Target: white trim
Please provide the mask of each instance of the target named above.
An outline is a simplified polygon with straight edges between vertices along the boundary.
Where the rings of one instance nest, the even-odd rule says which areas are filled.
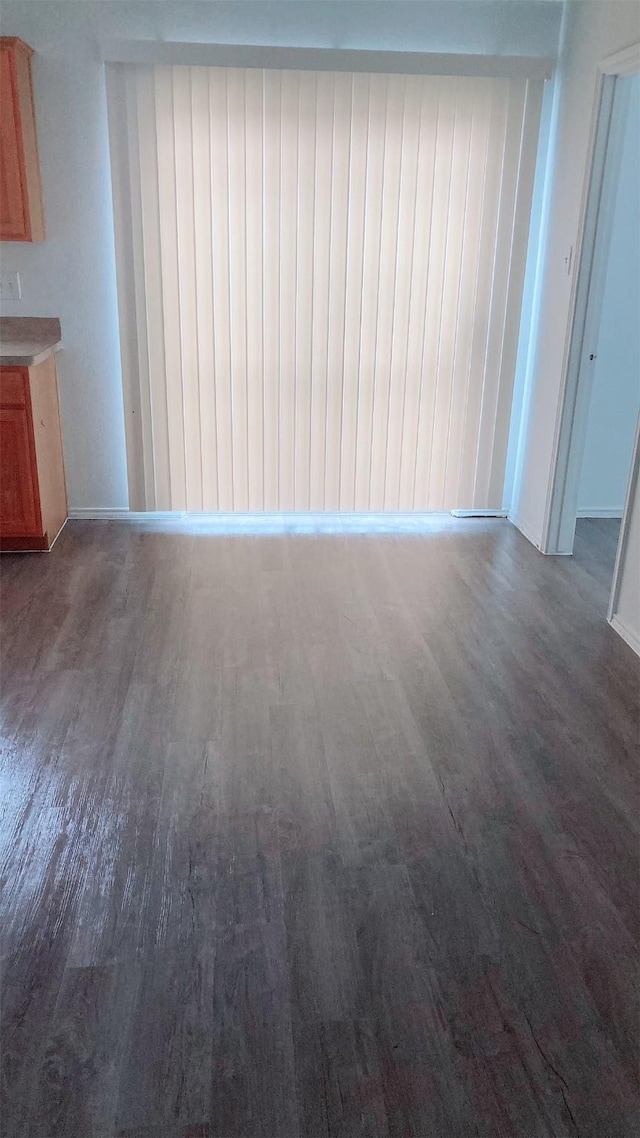
[[[320,48],[213,43],[192,43],[145,40],[129,40],[107,39],[100,44],[100,59],[106,63],[115,63],[273,69],[485,77],[504,77],[544,80],[553,77],[555,61],[548,57],[438,53]]]
[[[608,619],[612,624],[616,613],[626,557],[628,540],[631,523],[631,517],[637,493],[639,489],[640,471],[640,415],[639,413],[635,437],[633,453],[625,501],[625,506],[616,555],[608,613]]]
[[[96,508],[74,508],[69,510],[69,520],[121,520],[130,522],[159,521],[190,521],[216,522],[229,519],[237,519],[241,521],[267,519],[301,519],[305,520],[326,519],[342,519],[359,521],[363,519],[387,519],[391,521],[418,520],[442,520],[450,517],[450,511],[275,511],[218,511],[201,512],[197,511],[135,511],[124,508],[94,507]]]
[[[600,71],[606,75],[615,75],[632,76],[640,71],[640,43],[636,43],[609,55],[602,60],[599,66]]]
[[[598,232],[612,204],[615,181],[610,168],[610,141],[616,79],[618,75],[633,75],[640,71],[640,42],[606,57],[599,62],[594,94],[594,106],[575,256],[578,269],[573,282],[562,371],[562,384],[555,427],[551,477],[548,490],[540,549],[549,554],[569,553],[573,550],[578,487],[590,394],[589,377],[582,367],[586,336],[597,312],[604,281],[603,265],[598,265],[602,234]],[[619,149],[621,138],[613,138]]]
[[[604,272],[597,273],[597,255],[603,244],[598,222],[605,217],[605,210],[601,209],[611,125],[615,79],[600,74],[597,82],[588,168],[591,172],[585,184],[574,260],[578,267],[573,280],[563,362],[562,392],[554,429],[553,467],[554,473],[547,497],[541,545],[545,552],[553,554],[571,552],[573,548],[577,500],[591,390],[590,375],[582,368],[589,323],[596,325],[596,285],[600,277],[604,281]]]
[[[182,512],[142,511],[136,511],[123,507],[95,507],[91,508],[69,508],[69,520],[103,520],[132,522],[150,520],[172,520],[186,518],[186,514]]]
[[[640,655],[640,638],[620,620],[616,614],[609,618],[609,623],[614,630],[639,657]]]
[[[459,519],[452,517],[450,512],[338,512],[214,513],[155,511],[146,512],[104,508],[78,508],[70,510],[70,519],[77,521],[119,522],[129,524],[162,526],[173,530],[225,534],[333,533],[402,533],[415,534],[457,529]],[[483,519],[490,522],[495,517],[491,515]]]
[[[621,519],[623,516],[623,507],[612,507],[610,508],[586,508],[577,511],[577,519]]]

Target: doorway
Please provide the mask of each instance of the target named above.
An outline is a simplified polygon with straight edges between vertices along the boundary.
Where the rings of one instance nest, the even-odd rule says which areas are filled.
[[[612,585],[608,619],[615,625],[616,601],[625,572],[631,523],[637,512],[636,496],[640,392],[640,160],[637,143],[640,127],[640,44],[602,62],[598,93],[591,167],[585,214],[572,334],[554,482],[551,497],[546,553],[572,554],[577,530],[598,529],[604,548],[617,546],[614,569],[609,556],[608,581]]]
[[[578,490],[575,551],[596,548],[602,559],[602,570],[610,587],[628,486],[640,405],[640,147],[640,75],[617,78],[613,100],[608,171],[611,182],[610,215],[602,219],[601,247],[595,254],[601,263],[595,265],[595,310],[590,313],[582,358],[580,381],[590,385],[590,397]]]
[[[611,161],[613,186],[611,218],[606,221],[606,247],[602,252],[602,294],[583,355],[583,368],[590,370],[590,393],[585,442],[578,490],[577,519],[620,520],[623,512],[640,401],[640,149],[640,79],[640,75],[617,79],[611,127],[616,133]]]

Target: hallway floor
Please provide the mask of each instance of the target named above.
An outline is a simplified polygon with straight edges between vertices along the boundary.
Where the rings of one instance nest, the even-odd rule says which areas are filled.
[[[70,522],[50,555],[2,556],[2,751],[0,755],[1,1138],[548,1138],[628,1138],[639,1133],[637,955],[639,905],[638,761],[640,661],[605,622],[618,523],[580,522],[574,558],[544,559],[507,521],[449,520],[421,535],[209,536],[193,527]]]

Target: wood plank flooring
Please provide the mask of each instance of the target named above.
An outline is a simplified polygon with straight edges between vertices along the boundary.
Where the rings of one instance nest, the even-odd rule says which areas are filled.
[[[506,521],[446,521],[423,535],[210,536],[193,528],[70,522],[51,555],[2,557],[2,752],[0,756],[1,1138],[565,1138],[626,1138],[640,1133],[638,1082],[638,761],[640,662],[604,621],[618,526],[608,522],[580,522],[574,559],[544,559]]]

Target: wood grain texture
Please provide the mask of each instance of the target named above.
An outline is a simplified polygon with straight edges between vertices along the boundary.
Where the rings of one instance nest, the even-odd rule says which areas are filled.
[[[5,548],[14,538],[23,539],[39,538],[42,534],[42,524],[32,419],[29,407],[16,408],[0,406],[0,538]]]
[[[21,138],[24,157],[24,169],[26,192],[27,232],[29,241],[40,241],[46,238],[36,121],[31,64],[32,51],[17,40],[16,66],[17,94],[20,108]]]
[[[11,241],[39,241],[45,238],[42,196],[31,72],[32,49],[17,37],[0,37],[0,239]]]
[[[28,220],[26,196],[26,182],[22,141],[18,86],[16,72],[15,47],[0,43],[0,88],[2,111],[0,118],[0,153],[2,160],[0,164],[0,231],[3,240],[26,240],[28,232]]]
[[[55,361],[51,357],[29,368],[0,367],[0,549],[14,552],[26,550],[50,550],[67,518],[67,499]]]
[[[420,535],[212,536],[186,521],[178,533],[154,524],[69,523],[48,558],[2,557],[2,738],[0,760],[1,1138],[468,1138],[631,1138],[638,1133],[638,795],[639,661],[604,620],[618,523],[580,521],[574,559],[544,559],[507,522],[468,520]]]

